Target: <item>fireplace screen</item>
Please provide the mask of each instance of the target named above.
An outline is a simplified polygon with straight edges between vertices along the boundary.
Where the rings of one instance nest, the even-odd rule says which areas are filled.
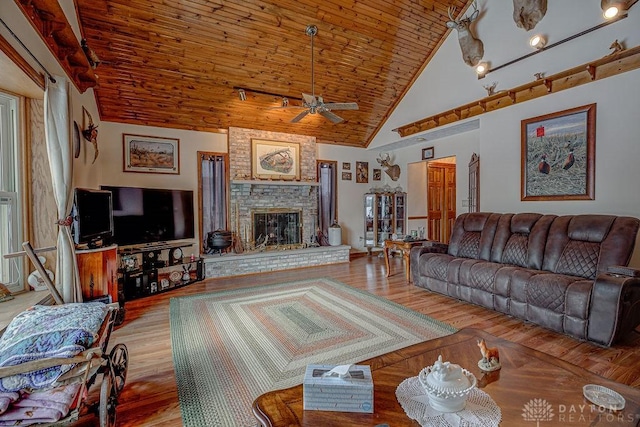
[[[266,245],[269,246],[302,244],[302,236],[301,211],[282,211],[270,210],[268,211],[255,211],[252,216],[253,220],[253,236],[254,240],[257,244],[264,242],[266,235]]]

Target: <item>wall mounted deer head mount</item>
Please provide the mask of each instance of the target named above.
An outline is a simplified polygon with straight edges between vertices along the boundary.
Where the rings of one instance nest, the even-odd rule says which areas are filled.
[[[446,24],[448,28],[452,28],[457,30],[459,42],[462,52],[463,59],[466,64],[473,67],[477,65],[481,60],[484,54],[484,49],[482,41],[475,37],[472,33],[469,27],[472,22],[477,19],[479,12],[475,1],[473,4],[474,11],[469,15],[458,20],[454,19],[455,7],[448,7],[448,15],[450,19]]]
[[[522,28],[528,31],[534,28],[542,19],[545,15],[547,10],[547,0],[513,0],[514,9],[513,18],[518,28]]]
[[[381,152],[377,161],[384,169],[385,173],[394,181],[396,181],[399,179],[401,171],[399,166],[396,164],[391,164],[390,155],[387,153],[383,155]]]

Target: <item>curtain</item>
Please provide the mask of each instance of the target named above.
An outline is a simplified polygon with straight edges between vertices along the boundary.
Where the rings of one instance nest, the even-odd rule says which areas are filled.
[[[210,155],[203,155],[201,159],[202,181],[202,194],[203,226],[202,235],[205,240],[204,245],[206,247],[206,238],[208,232],[218,230],[226,230],[227,226],[227,199],[226,192],[227,182],[226,162],[224,156]]]
[[[337,200],[336,181],[337,174],[336,167],[336,163],[332,162],[321,162],[318,164],[319,190],[320,192],[318,201],[319,209],[318,207],[319,214],[318,227],[321,231],[323,236],[328,236],[329,227],[337,219],[337,215],[336,198]],[[322,243],[323,238],[320,243]]]
[[[70,128],[71,117],[68,84],[67,78],[55,76],[55,84],[48,78],[46,83],[44,112],[45,118],[45,137],[58,218],[57,256],[56,265],[56,287],[61,294],[65,303],[82,301],[79,276],[71,232],[71,219],[70,214],[73,202],[72,191],[73,187],[72,178],[72,162]]]

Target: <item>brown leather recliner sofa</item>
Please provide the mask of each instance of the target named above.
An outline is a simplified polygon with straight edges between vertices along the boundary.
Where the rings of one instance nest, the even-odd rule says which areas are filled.
[[[640,271],[627,267],[633,251],[640,222],[637,218],[607,215],[571,215],[563,216],[528,213],[465,213],[456,219],[449,245],[431,242],[421,247],[414,247],[411,252],[411,266],[413,283],[420,287],[492,309],[574,337],[602,345],[609,346],[640,324]]]

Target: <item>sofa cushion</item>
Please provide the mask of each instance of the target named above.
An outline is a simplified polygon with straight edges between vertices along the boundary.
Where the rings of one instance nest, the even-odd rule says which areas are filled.
[[[533,269],[541,269],[544,254],[545,244],[549,228],[556,216],[530,213],[523,213],[519,214],[503,214],[499,219],[491,252],[491,261]]]
[[[605,272],[610,265],[627,265],[632,254],[636,236],[640,222],[636,218],[626,217],[618,217],[611,215],[577,215],[558,217],[553,223],[549,230],[542,269],[558,273],[578,276],[588,279],[594,279],[599,272]]]
[[[492,245],[500,214],[482,213],[469,213],[461,214],[456,220],[454,224],[448,250],[448,254],[456,257],[471,258],[486,260],[490,259]]]

